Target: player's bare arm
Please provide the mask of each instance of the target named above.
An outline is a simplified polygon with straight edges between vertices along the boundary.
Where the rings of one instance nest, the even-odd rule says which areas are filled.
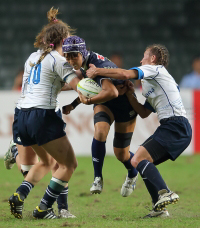
[[[66,115],[70,114],[70,112],[76,108],[81,102],[79,97],[77,97],[71,104],[63,106],[62,109],[62,113]]]
[[[80,70],[76,70],[75,72],[77,76],[80,80],[83,79],[83,75],[81,71]]]
[[[73,89],[69,84],[65,83],[61,90],[62,91],[64,91],[73,90]]]
[[[107,101],[111,100],[117,97],[118,97],[118,91],[116,87],[114,86],[110,80],[104,79],[102,82],[102,91],[97,95],[91,98],[88,98],[84,97],[80,92],[79,95],[81,102],[87,105],[94,104],[103,103]]]
[[[62,113],[66,115],[67,115],[78,106],[81,102],[78,96],[71,104],[63,106],[62,109]],[[74,90],[77,91],[77,85],[79,81],[83,78],[82,74],[80,70],[79,70],[75,71],[75,72],[77,76],[78,77],[76,77],[70,81],[71,82],[67,85],[70,87]]]
[[[149,116],[150,115],[152,111],[151,111],[145,107],[145,106],[138,102],[137,98],[134,95],[135,89],[134,91],[134,86],[132,82],[128,81],[127,84],[127,89],[128,89],[126,93],[127,96],[130,103],[134,109],[139,115],[141,118],[145,118]]]
[[[90,78],[94,78],[98,75],[99,75],[112,78],[124,80],[133,79],[138,79],[138,74],[137,70],[128,70],[117,68],[112,69],[102,68],[96,68],[93,64],[89,64],[90,68],[86,71],[87,76]]]

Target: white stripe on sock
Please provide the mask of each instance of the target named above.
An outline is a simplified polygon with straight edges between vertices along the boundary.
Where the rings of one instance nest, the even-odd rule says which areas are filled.
[[[50,196],[54,198],[58,198],[59,195],[52,193],[47,187],[46,192],[49,196]]]
[[[142,171],[142,176],[146,168],[150,162],[147,162],[147,163]]]

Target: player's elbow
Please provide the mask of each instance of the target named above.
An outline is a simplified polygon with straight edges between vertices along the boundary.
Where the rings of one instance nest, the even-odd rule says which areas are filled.
[[[143,111],[145,112],[142,112],[139,114],[142,119],[143,119],[147,118],[150,114],[152,112],[148,111]]]
[[[116,90],[112,90],[110,93],[110,97],[113,99],[118,97],[119,94],[117,88]]]
[[[117,89],[115,89],[111,90],[113,89],[109,90],[108,95],[110,99],[113,99],[118,97],[119,93]]]
[[[147,118],[147,115],[143,113],[140,113],[139,116],[143,119]]]

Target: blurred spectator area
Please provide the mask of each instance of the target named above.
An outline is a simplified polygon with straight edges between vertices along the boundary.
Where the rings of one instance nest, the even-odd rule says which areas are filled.
[[[34,1],[28,0],[12,0],[4,1],[0,0],[0,28],[1,32],[0,41],[0,89],[11,89],[13,85],[14,79],[17,73],[28,57],[30,53],[34,51],[33,45],[35,37],[42,27],[47,23],[46,12],[53,6],[59,9],[61,13],[58,17],[66,22],[72,27],[77,29],[77,35],[85,39],[89,49],[108,57],[115,51],[122,53],[124,58],[124,67],[127,69],[134,66],[138,66],[146,46],[153,43],[160,43],[166,45],[169,50],[171,55],[169,69],[170,73],[174,76],[177,82],[180,82],[182,76],[191,71],[191,59],[200,49],[200,18],[199,14],[200,10],[200,0],[140,0],[94,0],[76,0],[70,1],[56,0],[38,0]]]

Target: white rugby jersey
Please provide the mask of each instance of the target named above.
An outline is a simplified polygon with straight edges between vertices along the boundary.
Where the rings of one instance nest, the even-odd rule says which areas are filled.
[[[27,88],[27,91],[24,98],[21,103],[21,108],[29,108],[33,107],[47,109],[55,109],[57,101],[56,101],[58,93],[59,93],[62,87],[63,82],[69,83],[73,78],[77,77],[74,70],[69,64],[64,57],[61,56],[58,52],[54,50],[49,53],[41,62],[41,63],[33,67],[30,67],[29,72]],[[32,63],[37,63],[41,53],[38,55],[30,59]],[[26,63],[29,64],[30,61]]]
[[[175,81],[173,77],[169,74],[165,67],[161,65],[143,65],[143,66],[131,68],[138,71],[138,79],[143,79],[141,80],[142,86],[142,94],[146,99],[145,106],[152,111],[157,112],[159,121],[162,119],[167,118],[174,116],[182,116],[186,117],[186,112],[184,107],[182,101],[180,94],[178,85]]]
[[[16,104],[16,107],[19,109],[21,109],[21,104],[23,100],[25,97],[27,89],[28,82],[28,78],[30,74],[31,67],[29,63],[29,62],[33,62],[35,58],[36,59],[40,59],[39,58],[41,55],[42,51],[40,50],[36,51],[38,52],[33,52],[26,61],[24,67],[24,72],[22,82],[22,86],[20,98],[18,100]]]

